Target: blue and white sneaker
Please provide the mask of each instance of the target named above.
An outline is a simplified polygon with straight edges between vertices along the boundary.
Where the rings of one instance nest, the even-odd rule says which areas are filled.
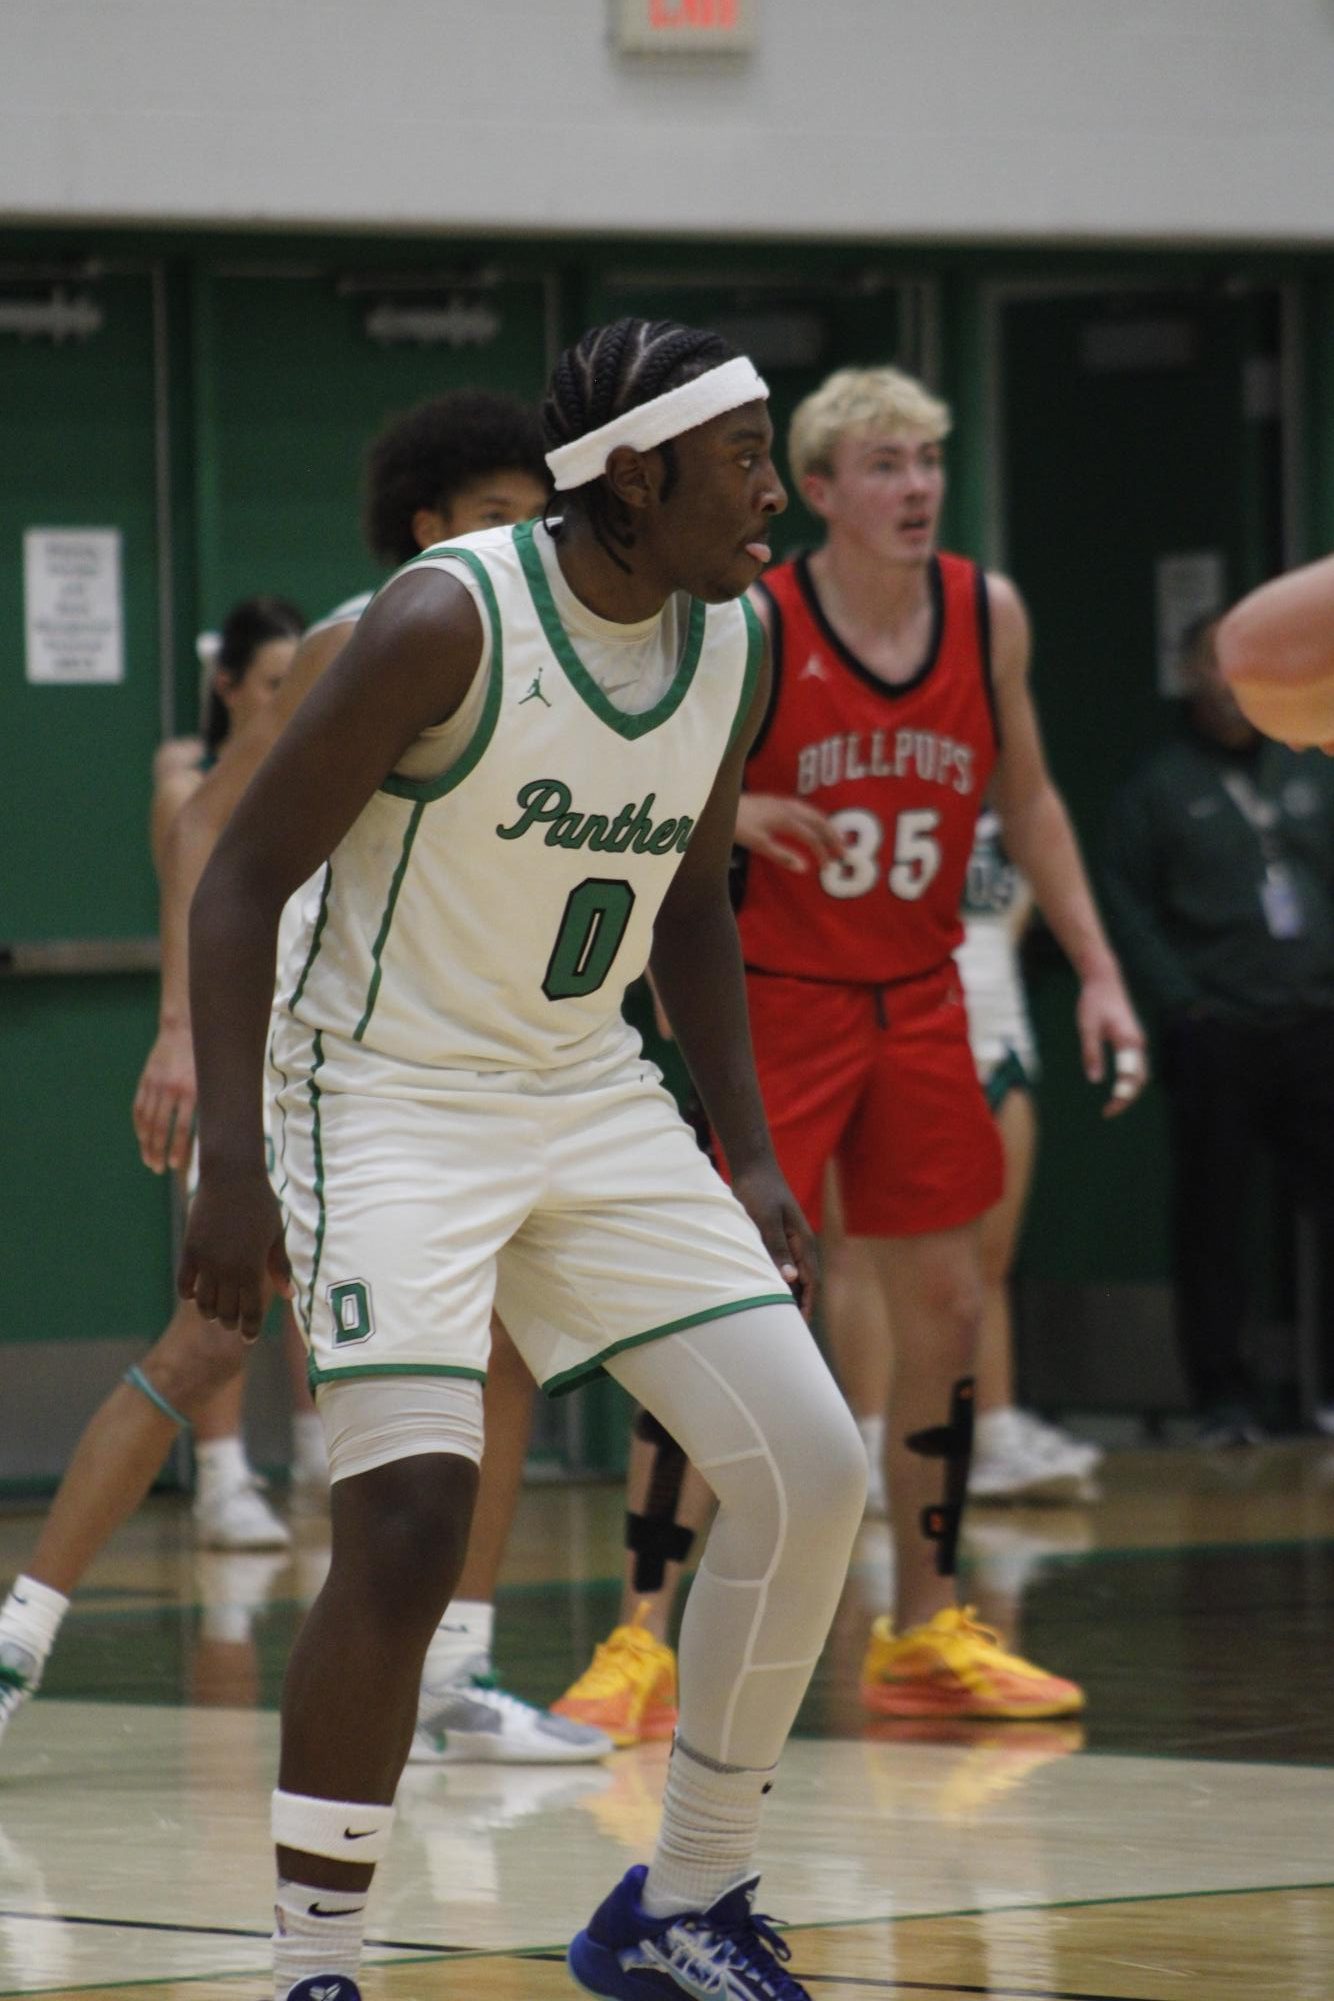
[[[812,2001],[807,1989],[783,1970],[791,1950],[767,1918],[752,1911],[758,1876],[725,1893],[710,1908],[662,1918],[651,1917],[639,1906],[647,1867],[639,1865],[631,1869],[569,1946],[567,1964],[576,1984],[605,2001],[666,2001],[682,1993],[698,2001]]]
[[[289,1990],[287,2001],[362,2001],[361,1992],[356,1982],[344,1975],[328,1974],[309,1977],[300,1981]]]

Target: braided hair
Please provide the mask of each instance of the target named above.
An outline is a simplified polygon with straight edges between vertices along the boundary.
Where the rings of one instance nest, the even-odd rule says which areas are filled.
[[[590,330],[559,357],[540,412],[544,443],[549,450],[578,439],[660,395],[735,358],[736,349],[720,334],[671,322],[629,317]],[[604,550],[622,570],[630,568],[617,552],[634,546],[633,518],[602,475],[559,496],[566,507],[581,509]],[[670,439],[660,446],[665,468],[661,499],[668,499],[677,478],[677,463]]]

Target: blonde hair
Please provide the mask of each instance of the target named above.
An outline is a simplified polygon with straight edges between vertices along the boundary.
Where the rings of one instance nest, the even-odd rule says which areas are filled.
[[[935,396],[917,379],[892,366],[839,369],[796,407],[789,430],[788,455],[792,475],[798,482],[813,472],[831,473],[833,452],[840,439],[851,433],[910,429],[924,431],[935,440],[942,440],[953,426],[950,407]]]

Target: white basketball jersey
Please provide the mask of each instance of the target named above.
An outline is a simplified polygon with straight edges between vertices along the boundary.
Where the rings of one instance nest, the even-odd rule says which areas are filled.
[[[1005,853],[998,814],[988,806],[979,814],[961,909],[966,934],[956,953],[968,1014],[970,1043],[980,1073],[984,1076],[1009,1054],[1017,1055],[1030,1070],[1035,1063],[1035,1048],[1018,962],[1018,935],[1033,896],[1026,880]]]
[[[475,1072],[548,1070],[636,1045],[619,1012],[625,988],[647,965],[655,917],[750,699],[762,651],[761,629],[744,600],[713,607],[680,597],[642,627],[611,628],[589,614],[571,634],[558,609],[547,567],[555,558],[547,529],[528,522],[459,538],[415,560],[457,576],[479,603],[484,633],[480,719],[462,754],[437,778],[390,775],[365,807],[327,863],[317,909],[308,914],[300,974],[279,1007],[289,1026],[315,1032],[326,1078],[344,1080],[359,1047],[399,1065]],[[671,648],[658,699],[640,713],[627,713],[604,692],[630,657],[639,673],[654,642]]]

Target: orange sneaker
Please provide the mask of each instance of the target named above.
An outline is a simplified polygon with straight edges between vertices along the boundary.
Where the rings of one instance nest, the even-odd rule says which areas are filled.
[[[1085,1707],[1084,1693],[1076,1684],[1050,1674],[1002,1648],[998,1633],[977,1621],[971,1608],[948,1608],[897,1637],[889,1617],[880,1617],[873,1626],[861,1670],[860,1693],[867,1706],[882,1715],[915,1717],[1040,1718],[1075,1714]]]
[[[677,1719],[676,1659],[672,1649],[656,1639],[643,1622],[647,1606],[641,1603],[631,1623],[620,1625],[597,1647],[591,1665],[552,1707],[555,1713],[604,1731],[618,1747],[671,1738]]]

